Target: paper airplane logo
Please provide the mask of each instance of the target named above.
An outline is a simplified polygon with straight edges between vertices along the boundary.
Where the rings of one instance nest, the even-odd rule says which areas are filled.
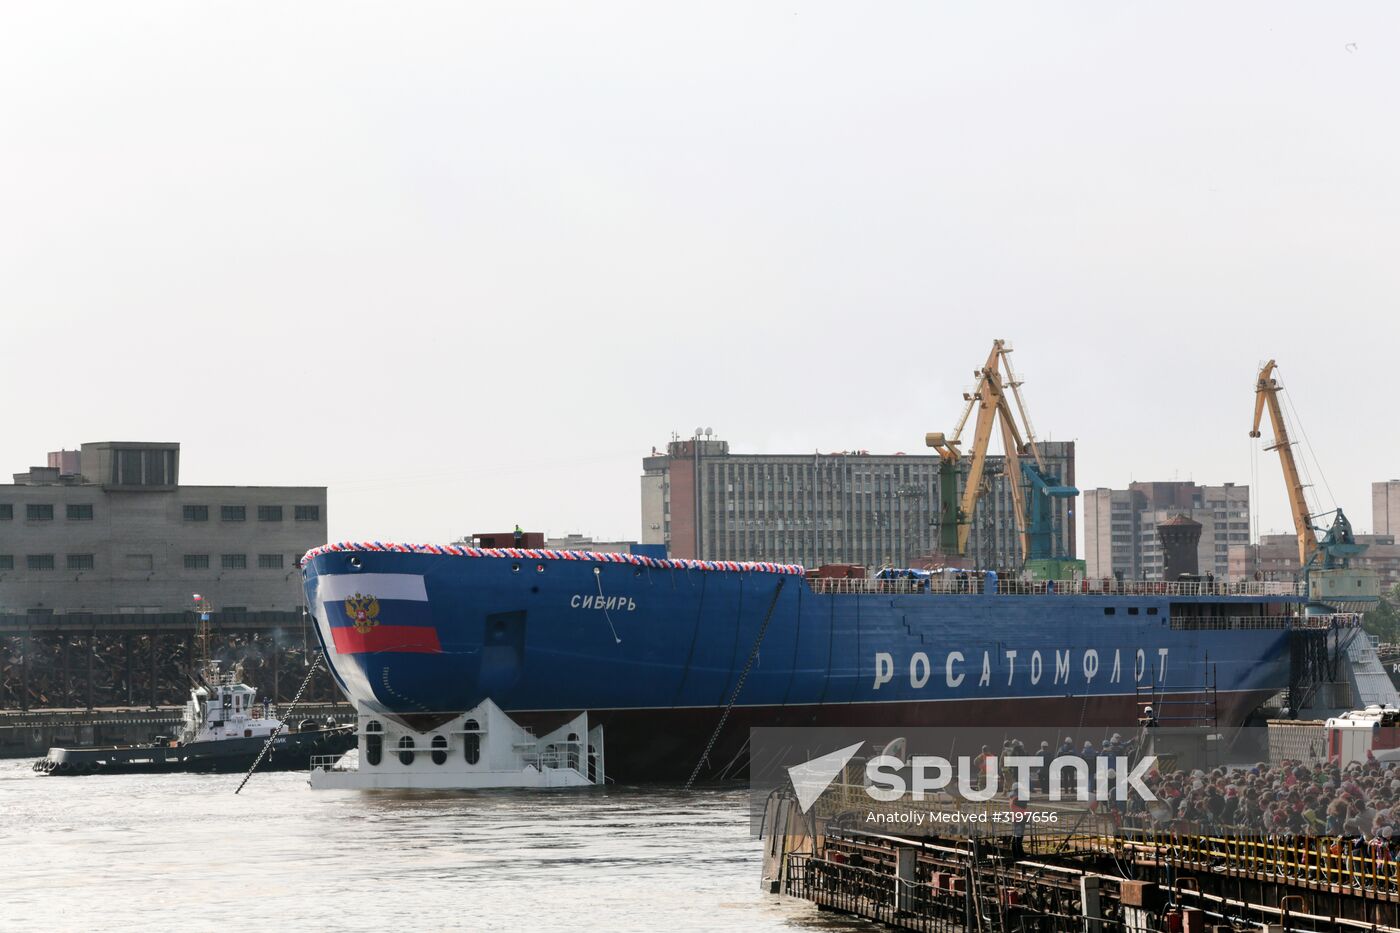
[[[863,745],[863,741],[842,749],[810,760],[789,768],[788,773],[799,802],[802,812],[806,813],[842,771],[850,760]]]

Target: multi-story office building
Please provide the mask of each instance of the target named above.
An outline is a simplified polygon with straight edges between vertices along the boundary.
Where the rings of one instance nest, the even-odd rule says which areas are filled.
[[[940,518],[937,493],[938,457],[930,455],[875,455],[862,451],[827,454],[732,454],[727,441],[699,437],[672,441],[665,450],[644,458],[641,482],[642,540],[648,544],[665,544],[672,556],[738,560],[767,560],[816,566],[826,563],[909,566],[931,555],[937,547]],[[967,558],[982,567],[1012,567],[1021,563],[1020,544],[1003,457],[988,457],[987,487],[973,516]],[[1069,485],[1074,483],[1074,442],[1040,442],[1047,469]],[[1074,502],[1056,500],[1055,536],[1064,557],[1075,556]],[[960,490],[965,471],[959,470]]]
[[[1372,505],[1373,523],[1372,532],[1376,535],[1400,535],[1400,479],[1372,483]]]
[[[327,540],[325,487],[188,486],[179,484],[179,444],[107,442],[83,444],[80,450],[51,453],[48,465],[14,475],[14,484],[0,486],[0,612],[45,614],[82,613],[155,613],[189,609],[193,593],[205,594],[219,611],[296,610],[302,605],[297,561],[306,550]]]
[[[1203,525],[1198,551],[1200,573],[1212,573],[1223,579],[1229,574],[1229,547],[1236,544],[1243,545],[1250,541],[1249,487],[1230,484],[1219,486],[1198,486],[1193,482],[1134,482],[1126,489],[1098,488],[1084,493],[1085,552],[1086,572],[1090,577],[1120,576],[1125,579],[1161,579],[1163,559],[1156,532],[1157,525],[1181,514]]]

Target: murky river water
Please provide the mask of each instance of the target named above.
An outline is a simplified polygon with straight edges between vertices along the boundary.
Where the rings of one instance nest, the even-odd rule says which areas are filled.
[[[738,930],[871,929],[823,916],[808,904],[759,892],[761,844],[749,836],[744,788],[685,793],[675,788],[614,788],[581,792],[371,793],[309,790],[304,774],[259,774],[235,797],[239,776],[42,777],[31,772],[29,761],[0,761],[0,929],[371,930]]]

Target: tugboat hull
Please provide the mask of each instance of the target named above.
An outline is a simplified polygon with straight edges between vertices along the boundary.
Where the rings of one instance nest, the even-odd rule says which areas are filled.
[[[111,747],[51,748],[46,757],[35,763],[34,770],[44,774],[68,776],[99,774],[173,773],[240,773],[251,767],[267,741],[263,735],[249,738],[232,738],[179,745],[146,745]],[[346,726],[319,731],[284,733],[277,736],[259,768],[266,771],[308,770],[311,756],[342,754],[356,746],[355,727]]]

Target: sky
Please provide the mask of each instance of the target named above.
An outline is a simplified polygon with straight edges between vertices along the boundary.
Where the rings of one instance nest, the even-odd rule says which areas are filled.
[[[1369,483],[1400,476],[1393,372],[1400,287],[1399,9],[1384,3],[960,3],[11,3],[0,5],[0,307],[3,317],[4,473],[42,462],[46,451],[98,440],[180,440],[184,483],[328,485],[331,538],[433,541],[513,526],[609,539],[638,537],[641,458],[672,435],[709,426],[737,452],[921,451],[925,431],[951,429],[993,338],[1008,339],[1038,434],[1077,441],[1080,488],[1173,478],[1256,484],[1259,530],[1291,528],[1278,460],[1249,438],[1258,365],[1274,357],[1319,465],[1318,507],[1344,504],[1359,531],[1371,529]]]

